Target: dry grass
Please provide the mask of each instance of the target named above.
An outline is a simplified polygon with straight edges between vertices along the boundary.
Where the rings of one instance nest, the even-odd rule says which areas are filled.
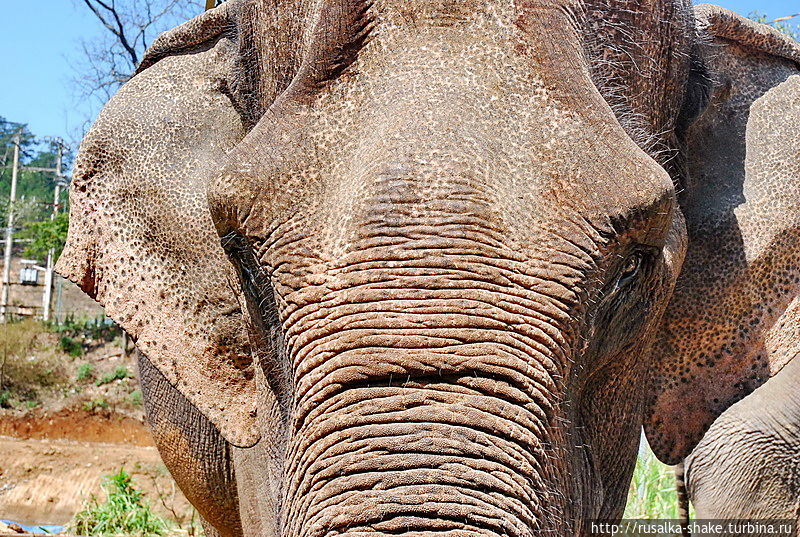
[[[63,364],[54,351],[47,352],[47,331],[42,323],[32,320],[0,324],[0,406],[9,407],[15,404],[25,404],[29,407],[37,405],[37,393],[39,389],[57,386],[66,380]]]

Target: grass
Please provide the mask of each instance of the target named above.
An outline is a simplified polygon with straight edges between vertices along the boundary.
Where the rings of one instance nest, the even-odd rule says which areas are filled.
[[[83,363],[78,366],[76,374],[76,380],[80,382],[90,379],[94,376],[94,365],[91,363]]]
[[[123,366],[118,366],[114,371],[107,373],[95,381],[95,385],[99,386],[110,383],[116,380],[122,380],[127,378],[131,376],[129,371],[127,367]]]
[[[88,412],[94,412],[101,409],[106,409],[110,406],[107,400],[103,398],[93,399],[94,400],[84,402],[82,406],[83,409]]]
[[[37,389],[61,385],[65,380],[61,367],[61,362],[51,354],[39,352],[44,350],[42,338],[46,331],[45,324],[34,320],[25,320],[17,322],[11,322],[0,325],[0,394],[0,407],[9,408],[19,404],[29,405],[37,400]]]
[[[143,394],[141,390],[135,390],[129,396],[131,404],[135,407],[141,407],[143,404]]]
[[[143,493],[135,487],[130,475],[123,468],[116,474],[106,477],[103,485],[107,498],[101,503],[94,495],[86,502],[83,509],[75,515],[68,527],[76,534],[88,536],[114,536],[119,535],[143,537],[161,536],[167,534],[170,524],[164,519],[155,514],[143,497]]]
[[[627,503],[623,518],[651,520],[658,519],[678,519],[678,504],[673,467],[664,465],[657,459],[647,445],[639,455],[629,491]]]
[[[59,340],[59,346],[62,351],[70,356],[75,357],[80,357],[83,353],[83,347],[82,343],[78,340],[74,338],[67,336],[61,336]]]

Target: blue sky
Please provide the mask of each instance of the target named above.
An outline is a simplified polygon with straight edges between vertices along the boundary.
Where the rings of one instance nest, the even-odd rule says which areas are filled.
[[[70,80],[71,66],[80,61],[80,38],[90,38],[104,31],[78,0],[0,0],[3,8],[0,22],[0,115],[9,120],[28,124],[32,132],[39,136],[61,136],[69,139],[78,133],[88,114],[80,109],[87,103],[76,103],[73,96],[75,91]],[[772,0],[733,0],[717,2],[722,6],[746,14],[756,10],[773,18],[800,12],[800,1]]]
[[[0,73],[0,115],[8,120],[28,124],[32,132],[40,136],[65,136],[82,122],[72,97],[69,60],[79,53],[79,41],[81,37],[95,35],[101,31],[86,9],[71,0],[24,0],[20,1],[0,0],[3,4],[3,13],[0,17]]]

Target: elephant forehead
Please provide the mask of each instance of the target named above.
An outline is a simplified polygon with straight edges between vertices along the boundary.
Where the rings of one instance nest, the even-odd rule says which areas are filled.
[[[327,214],[333,227],[349,219],[413,218],[433,210],[432,203],[446,204],[448,212],[499,215],[509,229],[531,226],[534,220],[545,227],[565,218],[588,219],[605,228],[612,219],[662,213],[661,227],[667,226],[674,187],[664,171],[628,138],[600,97],[587,88],[585,101],[564,100],[558,90],[551,88],[525,58],[500,47],[473,47],[434,38],[437,48],[420,41],[400,47],[385,43],[377,44],[356,63],[354,72],[320,94],[312,106],[292,114],[280,109],[267,117],[235,153],[233,175],[250,175],[249,195],[235,197],[256,200],[258,218],[250,218],[249,234],[262,235],[264,226],[280,222],[299,211],[318,221]],[[216,184],[223,189],[240,189],[238,183]],[[575,84],[587,82],[576,74]]]
[[[305,69],[230,157],[230,162],[211,189],[212,211],[222,234],[232,230],[225,222],[235,212],[244,220],[233,226],[248,235],[265,238],[270,230],[301,214],[306,228],[339,233],[378,219],[396,226],[439,211],[439,215],[471,214],[504,230],[523,245],[534,239],[533,229],[558,227],[563,220],[586,221],[613,234],[618,223],[653,218],[648,226],[655,236],[636,239],[658,245],[671,221],[673,185],[665,171],[629,138],[593,84],[567,16],[553,36],[541,32],[525,38],[516,18],[517,8],[508,5],[474,18],[469,27],[393,24],[379,18],[392,2],[374,4],[380,13],[369,40],[346,71],[321,86],[303,87],[304,77],[313,79],[320,64]]]

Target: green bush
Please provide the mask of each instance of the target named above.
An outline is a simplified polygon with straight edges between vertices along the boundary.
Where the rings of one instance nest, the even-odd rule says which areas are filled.
[[[141,390],[136,390],[130,394],[130,400],[133,405],[140,408],[143,404],[143,395]]]
[[[89,401],[83,403],[82,407],[85,411],[89,412],[93,412],[99,409],[106,409],[109,407],[109,403],[105,399],[101,398],[100,399],[96,399]]]
[[[83,353],[83,347],[81,342],[71,337],[67,336],[62,336],[59,341],[59,346],[62,351],[67,354],[73,357],[80,357]]]
[[[129,370],[124,366],[118,366],[114,371],[107,373],[100,378],[94,383],[98,386],[110,383],[116,380],[122,380],[130,377]]]
[[[120,328],[106,317],[99,317],[92,319],[77,319],[71,316],[68,316],[60,322],[50,323],[48,327],[50,331],[59,334],[82,340],[88,339],[93,340],[111,342],[122,333]]]
[[[76,514],[69,525],[70,531],[80,535],[91,536],[102,536],[121,535],[142,537],[159,536],[164,535],[168,529],[168,523],[153,512],[148,504],[143,498],[143,493],[135,487],[130,475],[122,468],[117,474],[105,477],[103,487],[108,498],[102,504],[94,495],[88,500],[81,511]]]
[[[94,376],[94,365],[91,363],[83,363],[78,366],[76,376],[77,381],[83,381],[89,379]]]
[[[12,408],[11,399],[11,393],[8,391],[2,391],[0,394],[0,408],[8,409]]]

